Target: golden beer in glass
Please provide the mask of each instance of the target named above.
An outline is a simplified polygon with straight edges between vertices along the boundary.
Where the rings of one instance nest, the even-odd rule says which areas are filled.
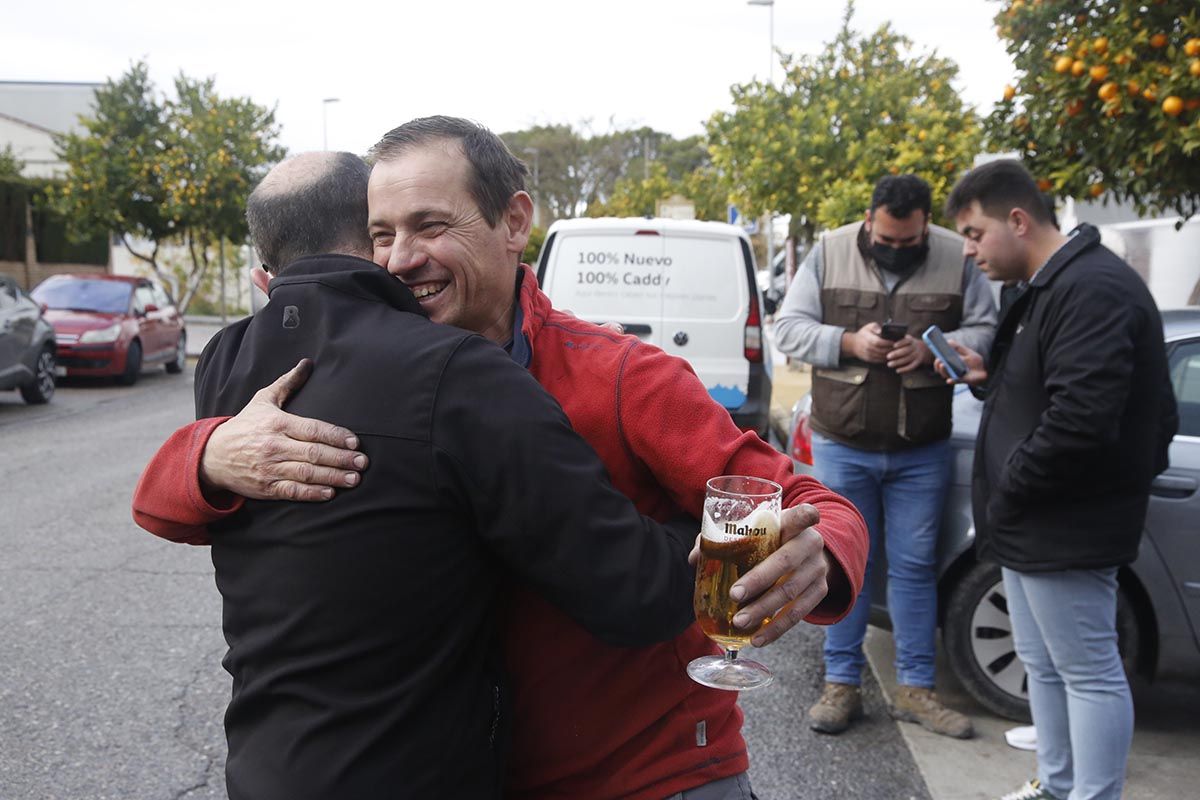
[[[732,585],[779,547],[782,488],[774,482],[746,476],[722,476],[708,481],[702,525],[694,604],[697,621],[706,635],[724,648],[724,657],[708,656],[692,660],[687,672],[697,682],[714,688],[744,690],[768,685],[774,677],[766,667],[756,662],[737,659],[738,652],[769,619],[763,619],[750,628],[737,629],[732,621],[740,606],[728,595]]]

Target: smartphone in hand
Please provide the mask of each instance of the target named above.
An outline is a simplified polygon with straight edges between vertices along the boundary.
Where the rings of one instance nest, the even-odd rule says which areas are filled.
[[[948,373],[954,381],[960,380],[968,373],[968,368],[964,360],[951,346],[941,330],[937,325],[931,325],[922,333],[922,338],[934,356],[945,364]]]
[[[904,323],[891,322],[890,320],[881,324],[881,337],[891,341],[898,341],[904,338],[907,332],[908,325]]]

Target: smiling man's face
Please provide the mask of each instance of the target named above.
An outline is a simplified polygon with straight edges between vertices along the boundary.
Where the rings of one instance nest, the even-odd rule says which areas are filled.
[[[373,247],[373,260],[407,285],[433,321],[470,330],[503,344],[511,338],[515,269],[528,234],[521,235],[520,209],[508,208],[494,227],[488,225],[470,190],[471,166],[456,140],[442,139],[411,147],[397,157],[375,164],[368,187],[369,229]]]

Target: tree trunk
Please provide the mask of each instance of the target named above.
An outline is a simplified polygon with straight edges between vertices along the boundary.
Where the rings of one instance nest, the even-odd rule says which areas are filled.
[[[124,246],[129,253],[136,258],[150,265],[157,278],[165,285],[171,289],[174,296],[178,297],[177,287],[174,281],[162,271],[157,261],[157,253],[159,249],[159,244],[155,241],[152,253],[148,256],[140,253],[134,249],[126,234],[122,234],[121,238]]]
[[[32,212],[32,204],[30,200],[30,193],[27,189],[24,193],[25,258],[24,263],[25,287],[27,291],[33,289],[33,271],[37,262],[36,239],[34,235]]]
[[[197,242],[194,236],[189,232],[187,236],[187,241],[193,267],[191,276],[187,282],[185,297],[180,301],[179,310],[180,314],[184,313],[198,291],[206,275],[209,264],[209,260],[206,243],[200,242],[199,252],[197,252]]]

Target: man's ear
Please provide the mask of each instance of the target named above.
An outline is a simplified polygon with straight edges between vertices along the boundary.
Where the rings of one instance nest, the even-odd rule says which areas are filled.
[[[529,240],[532,226],[533,203],[529,194],[524,191],[518,191],[511,196],[501,223],[505,237],[506,251],[521,256]]]
[[[1019,237],[1025,237],[1031,232],[1032,220],[1029,214],[1023,208],[1015,207],[1010,212],[1007,221],[1010,228],[1015,235]]]
[[[251,280],[252,284],[265,294],[268,292],[268,287],[271,275],[264,269],[253,269],[251,276]]]
[[[868,209],[864,214],[864,221],[868,234],[871,231],[872,217],[871,211]]]

